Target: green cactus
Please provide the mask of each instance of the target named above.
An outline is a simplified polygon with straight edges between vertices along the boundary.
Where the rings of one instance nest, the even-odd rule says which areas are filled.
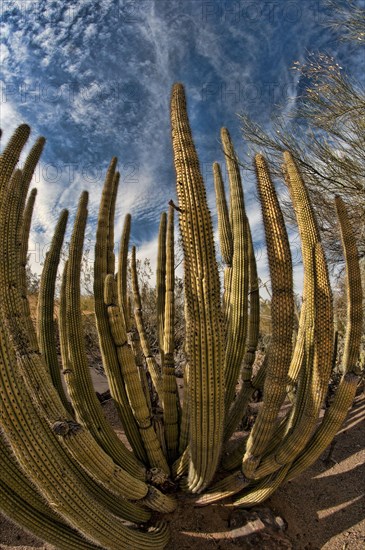
[[[152,510],[165,514],[174,511],[177,502],[164,490],[173,484],[198,495],[194,503],[200,507],[235,495],[234,506],[253,506],[268,498],[283,482],[298,475],[320,455],[338,431],[353,400],[360,374],[357,364],[362,330],[362,300],[361,275],[353,232],[341,199],[335,198],[346,262],[348,315],[343,362],[343,375],[336,395],[321,422],[317,421],[327,389],[333,358],[333,318],[331,288],[317,224],[302,177],[290,153],[284,154],[284,177],[291,194],[302,244],[304,287],[298,334],[295,341],[292,266],[288,239],[279,203],[265,159],[259,154],[254,159],[265,232],[272,288],[272,341],[260,370],[254,366],[260,319],[259,287],[254,247],[246,213],[238,161],[227,129],[222,129],[221,136],[229,182],[229,197],[227,201],[219,163],[213,165],[221,255],[225,264],[223,297],[221,296],[211,220],[203,182],[189,124],[183,87],[176,83],[171,98],[172,141],[177,180],[178,208],[171,200],[168,216],[161,215],[156,288],[157,335],[160,364],[153,354],[143,321],[143,302],[139,290],[135,246],[132,250],[131,267],[133,298],[128,293],[127,270],[131,217],[127,214],[120,242],[117,275],[114,252],[114,216],[120,177],[113,157],[107,172],[100,205],[96,238],[94,276],[95,313],[103,364],[114,401],[133,452],[128,450],[108,424],[92,386],[83,339],[80,305],[80,271],[87,212],[88,193],[82,193],[62,278],[59,308],[60,345],[64,374],[73,410],[62,388],[53,323],[55,281],[68,214],[62,211],[44,267],[38,305],[38,336],[33,328],[26,292],[27,245],[36,190],[26,199],[30,181],[45,142],[39,137],[27,158],[22,171],[15,168],[31,129],[25,125],[19,127],[0,157],[0,490],[0,508],[17,522],[60,549],[165,548],[169,538],[165,524],[143,531],[125,524],[149,522]],[[174,209],[178,209],[184,256],[186,355],[183,404],[178,399],[174,360]],[[263,402],[252,430],[227,454],[222,452],[257,388],[263,389]],[[279,410],[286,396],[290,396],[290,410],[282,417]],[[232,471],[213,483],[219,466]],[[147,368],[159,399],[159,408],[146,376]],[[236,395],[238,377],[242,385]]]
[[[167,218],[166,214],[164,211],[161,215],[160,221],[158,243],[157,269],[156,270],[156,298],[157,320],[157,328],[158,342],[160,351],[161,363],[161,367],[163,366],[164,358],[164,323],[165,309],[166,287],[166,240]]]
[[[128,332],[129,328],[129,316],[128,312],[127,289],[127,265],[128,249],[131,225],[131,215],[127,214],[125,217],[122,234],[121,236],[118,260],[117,286],[118,298],[118,305],[123,314],[125,327]]]
[[[250,398],[257,387],[254,382],[251,382],[252,376],[252,370],[259,337],[260,309],[259,286],[256,262],[250,228],[248,226],[248,249],[249,271],[249,296],[250,300],[249,309],[249,322],[246,351],[241,370],[241,388],[236,397],[227,415],[225,426],[225,442],[229,439],[245,413]],[[263,383],[259,378],[259,384],[263,385]],[[263,372],[263,369],[259,369]]]
[[[94,279],[94,289],[95,311],[100,347],[102,353],[104,369],[108,378],[108,383],[127,437],[137,458],[144,463],[147,457],[136,422],[129,404],[124,382],[120,372],[118,357],[110,329],[107,307],[104,302],[104,287],[108,264],[108,240],[110,213],[112,203],[114,176],[117,159],[113,158],[110,164],[106,176],[99,211],[95,248]]]
[[[224,127],[221,131],[221,138],[229,178],[230,196],[230,216],[233,252],[232,253],[232,268],[229,276],[228,291],[225,301],[226,327],[225,380],[225,406],[227,412],[234,398],[236,385],[245,351],[248,323],[248,289],[249,279],[248,256],[248,241],[247,236],[248,222],[245,210],[243,190],[238,162],[228,130]]]
[[[0,279],[2,292],[0,333],[1,343],[0,374],[0,386],[2,409],[2,428],[12,448],[24,471],[37,486],[45,498],[67,522],[83,532],[92,541],[108,548],[137,547],[163,547],[166,542],[166,529],[162,528],[155,533],[137,533],[125,527],[124,523],[100,505],[84,487],[82,478],[60,445],[60,439],[83,448],[83,467],[88,461],[89,452],[95,467],[98,463],[96,450],[91,443],[90,439],[80,426],[60,413],[57,418],[52,419],[52,410],[48,411],[37,399],[39,384],[31,394],[25,384],[25,373],[33,369],[33,362],[38,368],[41,374],[45,379],[46,369],[37,350],[33,350],[30,346],[22,316],[18,283],[18,271],[17,222],[20,218],[22,173],[18,169],[2,189],[0,200],[0,233],[2,237]],[[98,467],[101,475],[107,470],[107,454]],[[54,399],[57,407],[58,395],[54,390],[49,392]],[[119,477],[115,465],[111,472]],[[109,488],[111,479],[107,473]]]
[[[151,352],[150,345],[147,336],[143,319],[142,304],[139,288],[136,259],[136,251],[134,246],[132,252],[131,266],[132,282],[134,305],[134,317],[140,338],[141,347],[146,361],[147,368],[151,376],[152,381],[158,395],[163,395],[162,378],[160,368],[158,367],[156,359]]]
[[[60,215],[49,250],[46,256],[42,273],[39,291],[37,309],[37,335],[40,352],[44,355],[44,359],[51,376],[53,384],[57,391],[66,409],[72,414],[72,409],[65,393],[62,382],[60,368],[57,355],[54,319],[54,299],[57,271],[68,218],[68,210],[63,210]]]
[[[166,282],[165,287],[166,291],[164,321],[164,338],[163,349],[164,353],[163,368],[163,398],[164,418],[165,436],[168,456],[170,461],[174,461],[178,453],[179,437],[179,411],[180,407],[175,374],[174,353],[174,285],[175,281],[174,262],[174,208],[170,205],[168,214],[166,244],[166,267],[165,274]]]
[[[187,305],[187,314],[186,349],[189,359],[189,380],[188,395],[190,416],[189,450],[190,454],[188,486],[191,492],[201,492],[210,482],[217,468],[220,456],[223,435],[224,401],[223,319],[220,305],[218,268],[215,257],[212,224],[207,205],[204,186],[187,116],[183,86],[177,83],[173,89],[171,104],[172,139],[177,179],[177,192],[180,210],[179,221],[182,238],[185,262],[185,290]]]
[[[133,477],[143,480],[145,476],[145,470],[115,434],[106,420],[94,390],[87,358],[83,335],[80,302],[80,277],[83,243],[87,217],[87,209],[88,195],[85,191],[81,196],[74,226],[74,230],[71,238],[65,288],[66,296],[66,336],[68,343],[68,352],[69,358],[67,367],[64,371],[65,379],[75,412],[77,421],[85,427],[99,444],[112,459],[132,477],[130,480],[127,475],[125,481],[128,494],[123,495],[127,498],[135,499],[139,492],[138,486],[133,482]],[[141,497],[145,496],[145,488],[143,487]]]
[[[254,473],[260,461],[274,430],[279,410],[285,398],[287,382],[287,375],[290,363],[293,327],[294,307],[291,256],[288,239],[277,196],[269,174],[265,160],[261,155],[257,155],[255,159],[258,187],[263,216],[272,288],[271,312],[272,322],[272,339],[266,372],[264,387],[264,402],[248,440],[242,466],[244,474],[250,478]]]

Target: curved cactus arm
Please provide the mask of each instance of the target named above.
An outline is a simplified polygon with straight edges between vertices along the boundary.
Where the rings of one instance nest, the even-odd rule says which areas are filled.
[[[336,197],[336,207],[341,230],[342,242],[346,264],[347,294],[347,321],[343,362],[343,375],[333,401],[325,413],[324,418],[302,453],[298,457],[291,466],[286,479],[294,478],[311,465],[321,454],[330,443],[344,421],[355,396],[360,373],[356,365],[359,354],[361,340],[363,311],[362,306],[362,295],[361,274],[355,237],[343,202],[340,197]]]
[[[118,304],[123,317],[125,329],[127,333],[128,341],[132,348],[138,370],[139,375],[147,403],[150,413],[152,413],[152,406],[145,366],[143,363],[143,353],[141,349],[139,334],[133,328],[131,321],[131,317],[129,309],[127,290],[128,256],[128,250],[131,226],[131,218],[130,214],[126,214],[121,237],[118,261],[118,271],[116,279],[117,287],[116,293],[118,297]]]
[[[9,447],[0,433],[0,510],[10,519],[33,534],[62,550],[95,550],[100,547],[87,542],[80,534],[65,523],[61,519],[48,505],[21,469]]]
[[[342,244],[346,265],[347,313],[347,321],[342,368],[344,372],[351,372],[357,375],[360,373],[356,366],[358,360],[362,334],[362,324],[364,313],[362,305],[363,296],[361,272],[355,236],[346,210],[346,206],[340,196],[336,196],[335,201],[338,218],[340,225]]]
[[[135,247],[132,248],[131,269],[132,283],[134,306],[134,316],[138,332],[143,353],[144,354],[148,370],[151,376],[152,381],[156,391],[159,396],[163,396],[162,378],[161,373],[155,358],[152,354],[145,329],[142,310],[142,303],[139,289]]]
[[[23,216],[23,220],[18,220],[20,248],[20,284],[22,288],[22,300],[25,317],[29,319],[30,326],[29,334],[33,339],[34,346],[37,346],[36,336],[33,330],[33,324],[30,315],[30,311],[27,296],[27,282],[26,271],[28,243],[32,214],[37,190],[32,190],[29,196]],[[22,212],[26,201],[26,196],[28,192],[30,183],[44,147],[45,141],[44,137],[39,137],[34,144],[25,161],[22,171],[21,199],[21,205],[20,212]]]
[[[29,238],[31,223],[35,202],[37,195],[37,189],[35,188],[31,190],[25,206],[21,228],[21,237],[20,260],[20,265],[21,279],[26,278],[27,255]],[[24,289],[24,294],[26,294],[26,286]]]
[[[294,302],[296,316],[298,321],[298,329],[297,334],[293,333],[295,344],[291,362],[289,369],[288,376],[289,380],[288,385],[288,397],[293,402],[295,401],[296,391],[304,359],[305,345],[305,333],[306,329],[305,320],[306,316],[305,311],[306,298],[305,297],[305,287],[302,294],[302,306],[299,314],[295,303]],[[285,163],[283,163],[282,168],[283,177],[287,187],[290,188],[290,181],[288,171]],[[288,429],[290,429],[290,423],[288,423]]]
[[[268,361],[268,351],[258,372],[251,382],[251,384],[243,387],[243,391],[240,391],[236,399],[237,401],[237,410],[245,411],[253,393],[258,389],[263,389]],[[246,450],[248,435],[236,445],[229,454],[223,456],[222,461],[222,465],[225,470],[232,470],[240,466],[242,462],[242,457]],[[234,410],[232,410],[232,414],[234,414]]]
[[[36,167],[39,161],[44,148],[45,142],[45,137],[39,137],[34,144],[26,158],[22,168],[22,192],[21,201],[23,204],[21,211],[23,211],[24,206],[28,192],[31,181]],[[18,221],[21,223],[21,220]]]
[[[151,398],[152,390],[152,386],[150,381],[147,377],[147,368],[145,364],[144,355],[142,350],[139,336],[138,332],[134,328],[130,327],[131,329],[127,334],[127,338],[129,345],[130,345],[134,355],[139,377],[143,390],[148,408],[152,417],[153,411],[152,402]]]
[[[303,302],[300,313],[298,330],[295,347],[290,366],[288,374],[289,382],[289,391],[291,391],[297,386],[300,375],[303,360],[305,345],[306,321],[306,301],[304,291],[303,294]]]
[[[188,445],[189,437],[189,402],[187,397],[188,393],[189,379],[189,363],[185,363],[183,378],[184,382],[184,399],[182,405],[180,426],[179,449],[178,451],[180,455],[184,452]]]
[[[170,461],[174,461],[178,453],[179,437],[179,426],[180,406],[175,373],[174,350],[174,309],[175,305],[174,298],[174,284],[175,280],[174,257],[174,209],[170,204],[168,215],[166,245],[166,292],[164,322],[164,342],[163,346],[164,352],[163,375],[163,398],[165,435],[168,457]]]
[[[0,260],[1,317],[0,332],[0,382],[2,427],[9,442],[24,471],[37,486],[51,505],[70,525],[74,526],[93,542],[109,548],[148,547],[165,546],[167,539],[167,534],[164,528],[152,534],[138,533],[129,529],[119,520],[102,507],[83,487],[82,482],[60,445],[57,437],[64,441],[69,440],[71,445],[82,443],[84,462],[89,462],[87,453],[91,454],[93,463],[98,467],[100,479],[108,468],[105,459],[100,462],[87,434],[76,424],[64,416],[62,405],[57,418],[45,420],[42,410],[42,401],[37,399],[41,391],[39,386],[31,395],[25,385],[26,371],[33,369],[33,363],[38,363],[39,370],[43,377],[46,370],[39,354],[30,349],[26,331],[22,321],[18,283],[17,231],[16,220],[20,219],[19,204],[21,203],[20,190],[22,178],[21,172],[17,170],[8,185],[1,194],[0,203],[0,233],[1,237]],[[49,393],[56,403],[59,398],[55,391],[50,389]],[[112,475],[119,474],[114,466]],[[108,478],[109,488],[113,485]]]
[[[172,475],[174,479],[178,479],[184,476],[188,473],[190,460],[190,451],[189,446],[187,446],[180,456],[175,461],[172,466]]]
[[[152,425],[152,420],[150,412],[141,383],[133,352],[128,342],[127,335],[119,307],[110,299],[106,305],[109,317],[110,327],[119,362],[120,369],[124,382],[131,409],[135,417],[147,455],[149,463],[153,468],[159,468],[169,475],[169,468],[157,437]],[[105,281],[105,285],[112,286],[114,282],[113,276],[108,275]],[[104,294],[112,298],[113,292],[109,291]]]
[[[224,273],[223,295],[222,306],[226,331],[228,330],[230,314],[229,309],[229,300],[231,289],[232,275],[233,241],[231,225],[228,209],[224,184],[219,163],[214,162],[213,167],[214,181],[216,201],[218,220],[218,228],[220,247],[222,259],[225,264]]]
[[[266,162],[262,155],[256,155],[255,162],[258,188],[262,210],[272,286],[271,312],[272,320],[272,338],[264,386],[264,400],[253,428],[250,434],[242,464],[244,474],[248,477],[252,477],[264,453],[276,426],[278,413],[286,395],[287,378],[291,357],[291,349],[294,315],[294,304],[291,254],[283,217],[273,183],[272,183]]]
[[[5,147],[0,156],[0,193],[7,184],[19,160],[20,155],[25,144],[30,134],[30,128],[27,124],[22,124],[15,130],[8,143]]]
[[[296,214],[302,243],[302,252],[304,271],[304,286],[306,321],[305,348],[303,368],[299,384],[296,402],[289,420],[290,426],[286,436],[281,442],[262,462],[256,473],[259,478],[276,470],[282,465],[292,462],[304,448],[311,436],[315,428],[320,409],[327,390],[331,369],[333,342],[333,319],[332,296],[327,268],[318,229],[307,191],[298,169],[290,153],[284,153],[284,157],[286,166],[292,199]]]
[[[69,350],[67,331],[67,296],[66,294],[67,280],[68,260],[66,260],[64,266],[61,279],[60,295],[59,304],[59,317],[58,315],[59,328],[60,350],[62,363],[64,372],[71,368],[71,364]]]
[[[215,162],[213,164],[213,170],[215,191],[218,220],[218,227],[220,247],[222,259],[226,266],[230,267],[232,266],[233,252],[233,240],[226,197],[223,180],[219,163]]]
[[[91,487],[89,482],[89,491],[93,493],[100,503],[104,503],[104,506],[113,513],[128,520],[138,522],[148,521],[150,518],[150,514],[147,510],[143,510],[136,505],[131,503],[124,499],[116,499],[115,496],[102,490],[97,484]],[[67,277],[68,261],[66,261],[64,267],[62,278],[60,293],[59,316],[60,347],[63,365],[65,370],[71,368],[67,332],[66,297],[66,289]]]
[[[4,193],[1,204],[0,217],[0,226],[3,246],[1,250],[3,268],[0,274],[0,278],[2,293],[2,304],[4,321],[10,334],[16,335],[13,344],[17,354],[18,364],[27,387],[28,392],[32,395],[40,410],[44,412],[50,426],[55,426],[68,433],[74,422],[63,406],[58,394],[54,388],[51,379],[39,350],[32,346],[33,339],[29,339],[29,325],[24,318],[21,308],[21,301],[19,293],[19,253],[16,221],[22,218],[18,208],[22,205],[21,198],[21,192],[22,176],[20,171],[16,171]],[[126,492],[125,483],[125,474],[99,446],[88,432],[79,429],[77,423],[77,437],[62,437],[61,442],[67,451],[97,483],[101,484],[109,491],[117,495],[123,496]],[[133,498],[143,498],[148,490],[148,486],[140,480],[139,485],[139,494],[134,493]]]
[[[206,506],[220,501],[229,498],[242,491],[250,485],[251,481],[245,477],[242,471],[238,470],[216,483],[209,490],[209,491],[197,499],[193,504],[197,506]]]
[[[25,319],[28,319],[29,325],[30,323],[29,337],[32,342],[32,345],[36,347],[38,345],[36,337],[36,334],[33,329],[33,323],[30,314],[30,308],[27,293],[27,278],[26,274],[28,245],[31,223],[32,216],[37,193],[37,189],[32,189],[27,200],[23,216],[23,220],[21,225],[20,240],[21,244],[20,248],[19,271],[19,282],[22,306]]]
[[[191,492],[201,492],[210,482],[217,468],[220,456],[223,432],[224,410],[224,361],[223,338],[224,328],[220,300],[220,289],[218,268],[216,261],[212,225],[203,182],[187,116],[183,85],[175,84],[172,91],[171,108],[172,140],[177,178],[177,190],[180,214],[179,219],[183,245],[185,265],[185,292],[187,303],[187,315],[186,350],[190,367],[189,383],[190,433],[189,438],[190,460],[188,486]]]
[[[118,265],[117,282],[118,304],[123,314],[126,330],[129,331],[129,319],[127,297],[127,265],[128,249],[131,227],[131,215],[127,213],[124,220],[123,228],[119,246]]]
[[[87,212],[88,192],[83,192],[80,199],[70,243],[66,285],[66,328],[69,356],[69,366],[65,371],[65,378],[70,396],[76,413],[77,420],[88,429],[98,443],[113,460],[117,464],[125,471],[126,498],[135,499],[138,494],[142,495],[140,491],[145,492],[144,484],[140,485],[134,478],[145,479],[145,470],[123,443],[118,437],[105,418],[99,401],[94,390],[86,353],[82,325],[82,317],[80,305],[80,273],[85,229],[87,220]]]
[[[249,248],[248,252],[249,264],[249,285],[250,307],[247,346],[241,371],[241,377],[242,385],[228,413],[225,425],[225,431],[224,438],[226,442],[229,439],[237,426],[244,416],[249,400],[256,388],[251,382],[252,372],[252,368],[255,358],[259,335],[260,313],[260,307],[259,288],[256,262],[253,245],[251,231],[248,225],[248,232]]]
[[[120,372],[118,359],[112,336],[110,331],[107,307],[104,302],[104,284],[108,266],[107,260],[109,225],[113,194],[114,178],[117,159],[113,158],[109,166],[106,176],[100,204],[97,228],[95,248],[94,279],[94,290],[95,312],[100,347],[102,355],[103,365],[106,373],[111,394],[114,400],[127,437],[137,458],[143,462],[146,458],[145,452],[138,427],[130,407],[123,380]]]
[[[115,214],[116,202],[120,179],[120,173],[116,172],[114,175],[112,189],[110,206],[108,227],[107,244],[107,274],[114,274],[115,269],[114,238],[114,226]]]
[[[57,355],[55,330],[54,321],[54,297],[57,271],[68,218],[68,210],[63,210],[60,215],[49,250],[46,256],[42,273],[38,297],[37,312],[37,332],[39,348],[44,357],[44,359],[51,376],[53,384],[57,391],[66,409],[72,414],[72,409],[65,393],[62,382],[60,368]]]
[[[248,323],[248,293],[249,275],[248,252],[248,242],[247,238],[248,222],[245,210],[243,190],[238,162],[229,133],[225,127],[221,129],[221,139],[229,178],[230,196],[230,210],[233,246],[231,278],[225,308],[227,312],[227,334],[225,364],[225,384],[226,388],[225,403],[227,413],[234,399],[236,385],[245,351]]]
[[[158,251],[156,277],[156,292],[157,314],[157,331],[161,362],[161,368],[163,367],[164,361],[164,326],[165,310],[166,288],[166,242],[167,220],[166,211],[161,214],[158,238]]]
[[[269,476],[261,481],[251,489],[248,489],[242,497],[237,499],[233,502],[233,506],[242,507],[250,507],[258,505],[269,498],[279,487],[283,482],[291,464],[288,464],[283,467],[276,473]]]

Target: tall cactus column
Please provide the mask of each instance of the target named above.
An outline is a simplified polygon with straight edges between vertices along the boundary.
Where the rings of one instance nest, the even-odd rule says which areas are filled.
[[[194,145],[188,120],[183,86],[177,83],[173,89],[171,104],[172,139],[177,181],[177,190],[180,212],[179,220],[183,244],[185,264],[185,289],[187,304],[187,321],[186,348],[189,364],[189,385],[188,396],[190,412],[190,461],[188,481],[189,490],[195,493],[201,492],[210,482],[216,470],[220,456],[223,432],[224,406],[224,377],[223,322],[220,304],[220,291],[218,269],[216,261],[212,225],[198,159]]]
[[[229,291],[225,300],[226,312],[225,310],[227,332],[225,362],[225,383],[226,387],[225,404],[227,413],[234,397],[236,385],[245,351],[248,323],[248,296],[249,274],[248,251],[248,222],[245,210],[243,190],[239,167],[234,148],[227,128],[221,128],[221,138],[229,178],[230,196],[230,219],[233,245],[232,256],[232,266],[229,284]]]
[[[168,216],[166,251],[166,293],[164,323],[164,337],[163,392],[164,414],[165,436],[168,454],[170,460],[175,460],[178,451],[179,433],[179,399],[177,391],[177,386],[175,374],[174,353],[174,280],[175,275],[174,266],[174,211],[172,206],[170,205]]]

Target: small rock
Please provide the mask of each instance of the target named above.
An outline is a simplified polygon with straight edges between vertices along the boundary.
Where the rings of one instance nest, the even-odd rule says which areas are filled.
[[[236,528],[241,527],[245,525],[251,521],[253,521],[258,518],[257,514],[244,509],[237,509],[232,512],[229,517],[228,523],[230,528]]]
[[[275,518],[275,522],[279,528],[279,530],[283,532],[287,530],[287,524],[284,519],[279,516],[276,516]]]

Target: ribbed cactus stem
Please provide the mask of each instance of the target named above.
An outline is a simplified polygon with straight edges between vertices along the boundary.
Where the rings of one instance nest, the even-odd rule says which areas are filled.
[[[363,296],[361,272],[360,268],[359,259],[355,236],[346,209],[346,207],[341,197],[337,196],[335,202],[341,233],[342,244],[346,265],[346,287],[347,309],[347,321],[342,364],[342,368],[344,372],[352,372],[356,374],[360,374],[356,367],[359,355],[359,351],[362,334],[362,325],[364,313],[362,305]]]
[[[165,211],[161,214],[158,238],[158,254],[157,259],[156,282],[156,296],[157,318],[157,331],[161,362],[161,367],[163,367],[164,359],[164,324],[165,308],[166,286],[166,237],[167,217]]]
[[[19,275],[20,279],[19,284],[23,287],[22,302],[25,317],[30,324],[29,329],[29,336],[33,338],[33,346],[37,346],[36,336],[33,329],[32,321],[30,317],[30,309],[27,297],[27,277],[26,272],[28,243],[32,213],[35,200],[36,190],[33,190],[30,194],[22,220],[17,220],[18,226],[18,235],[20,250],[20,268]],[[22,171],[22,178],[20,204],[19,212],[23,212],[30,183],[34,173],[35,168],[43,150],[45,142],[44,138],[40,136],[36,141],[26,158]]]
[[[237,471],[230,475],[219,481],[205,494],[195,501],[195,505],[200,506],[206,506],[227,498],[231,497],[247,488],[251,484],[250,480],[245,477],[241,471]]]
[[[125,217],[122,233],[120,241],[118,260],[117,288],[118,292],[118,304],[123,314],[126,330],[129,331],[129,318],[127,298],[127,282],[128,250],[131,227],[131,216],[128,212]]]
[[[131,409],[135,417],[147,455],[149,464],[153,468],[159,468],[169,476],[170,471],[166,459],[162,451],[161,446],[152,425],[152,420],[149,407],[141,383],[135,358],[129,342],[119,307],[112,303],[107,304],[108,308],[109,321],[112,335],[116,349],[119,363]],[[106,279],[106,284],[113,284],[113,278],[109,275]]]
[[[306,188],[300,173],[290,153],[285,153],[284,157],[292,200],[295,210],[302,243],[302,253],[304,272],[304,285],[306,316],[305,349],[302,375],[299,383],[296,402],[289,420],[291,428],[284,439],[262,462],[256,473],[257,476],[263,476],[277,470],[279,466],[293,461],[306,445],[315,427],[322,403],[325,396],[330,375],[333,343],[333,321],[332,298],[327,268],[316,221]]]
[[[38,402],[36,406],[38,387],[31,397],[25,386],[25,374],[37,361],[42,375],[46,371],[39,356],[30,348],[22,320],[18,283],[17,232],[16,222],[22,215],[18,208],[21,202],[20,189],[22,178],[21,172],[17,171],[0,196],[0,286],[2,293],[0,335],[1,340],[0,381],[0,391],[3,405],[2,420],[3,430],[26,474],[35,482],[49,502],[66,521],[84,533],[87,538],[95,543],[111,548],[145,547],[164,548],[167,538],[165,529],[153,534],[140,533],[130,530],[114,516],[105,510],[85,491],[79,476],[74,472],[56,437],[64,441],[67,431],[74,435],[69,439],[72,445],[83,440],[85,463],[90,451],[95,465],[98,461],[97,456],[89,446],[84,433],[77,424],[68,421],[62,414],[58,414],[58,422],[45,420]],[[105,473],[105,469],[98,474]]]
[[[142,304],[139,287],[138,278],[136,256],[136,250],[134,246],[132,249],[131,268],[132,285],[134,305],[134,316],[138,332],[142,349],[151,378],[156,391],[159,396],[163,396],[162,378],[160,370],[157,364],[156,360],[151,351],[150,345],[147,336],[143,319]]]
[[[188,394],[190,413],[190,428],[189,445],[191,457],[188,484],[191,492],[201,492],[210,482],[217,468],[220,455],[223,432],[224,404],[224,380],[223,319],[220,305],[218,268],[216,263],[212,224],[207,204],[204,186],[187,116],[183,86],[177,83],[173,88],[171,103],[171,118],[173,147],[177,180],[177,190],[180,213],[179,219],[183,245],[185,265],[185,292],[187,303],[187,318],[186,349],[190,369]]]
[[[256,155],[255,162],[257,181],[263,216],[272,290],[271,308],[272,326],[272,337],[264,388],[264,401],[249,437],[242,465],[244,475],[252,478],[275,428],[278,413],[286,395],[287,377],[291,356],[294,307],[291,254],[283,217],[275,190],[264,158],[260,155]]]
[[[80,200],[70,244],[66,286],[66,302],[67,336],[69,352],[69,366],[65,372],[65,378],[78,421],[88,429],[98,443],[113,460],[117,464],[122,468],[121,475],[125,475],[125,497],[136,500],[145,496],[147,489],[145,483],[134,479],[145,480],[145,471],[132,454],[118,437],[105,418],[99,401],[94,390],[85,348],[80,301],[80,275],[84,236],[87,219],[87,211],[88,193],[83,191]]]
[[[30,134],[30,128],[27,124],[22,124],[14,132],[1,154],[0,159],[0,193],[8,182],[19,160],[20,155],[25,144]]]
[[[110,329],[107,307],[104,302],[104,285],[108,267],[108,242],[110,215],[110,211],[113,204],[113,192],[115,181],[115,173],[117,158],[112,158],[106,176],[100,204],[96,237],[95,248],[94,277],[94,291],[95,313],[100,346],[102,354],[103,364],[112,396],[114,400],[127,437],[137,458],[142,461],[146,461],[146,455],[138,427],[130,407],[119,365],[117,354]]]
[[[72,408],[67,398],[63,387],[56,346],[56,340],[54,314],[54,297],[58,265],[60,260],[60,256],[67,224],[68,216],[68,210],[63,210],[60,215],[49,250],[46,256],[42,273],[38,297],[37,312],[37,332],[39,348],[44,357],[44,359],[51,376],[53,384],[57,391],[66,409],[72,414]]]
[[[27,275],[26,271],[28,258],[27,257],[28,245],[31,223],[34,206],[37,194],[37,189],[32,189],[27,200],[23,216],[23,220],[20,226],[20,240],[21,244],[20,247],[19,270],[19,283],[21,290],[21,295],[22,309],[24,314],[24,318],[29,320],[30,326],[29,337],[32,341],[32,345],[36,348],[37,344],[36,334],[33,329],[33,323],[30,314],[30,307],[27,295]]]
[[[248,507],[257,506],[267,499],[277,490],[284,480],[290,467],[290,463],[280,469],[275,475],[268,476],[261,481],[252,489],[247,491],[244,496],[235,500],[232,506],[243,507]]]
[[[24,474],[9,447],[0,433],[0,509],[13,521],[40,538],[62,550],[96,550],[100,548],[86,541],[78,532],[62,522],[60,516],[50,508],[35,487]]]
[[[178,452],[179,432],[179,411],[180,407],[175,374],[174,352],[175,350],[174,337],[175,301],[174,303],[175,277],[174,254],[174,208],[170,205],[168,213],[166,245],[166,292],[164,322],[164,342],[163,346],[164,352],[163,375],[163,399],[164,415],[165,437],[169,461],[175,461]]]
[[[227,429],[234,425],[233,421],[235,413],[239,411],[242,419],[244,415],[251,398],[254,392],[259,389],[263,389],[268,361],[268,350],[265,358],[258,372],[249,385],[243,385],[234,402],[227,421]],[[246,451],[248,435],[238,442],[228,455],[224,455],[222,459],[222,465],[225,470],[232,470],[239,467],[242,462],[242,457]]]
[[[214,182],[218,220],[218,228],[220,247],[222,259],[225,264],[224,272],[223,311],[226,329],[228,330],[229,320],[229,304],[231,288],[232,276],[233,244],[233,240],[230,217],[229,215],[225,190],[220,166],[216,161],[213,165]]]
[[[222,259],[226,266],[231,267],[233,254],[233,240],[226,197],[223,180],[219,163],[215,162],[213,165],[214,182],[218,219],[218,228],[220,247]]]
[[[349,408],[354,400],[360,373],[356,365],[359,354],[359,349],[361,340],[363,311],[362,306],[362,294],[361,275],[357,248],[354,233],[349,220],[344,203],[340,197],[336,197],[336,208],[341,230],[342,244],[346,263],[347,297],[347,321],[342,369],[343,375],[333,401],[325,413],[324,418],[304,450],[295,461],[288,472],[287,479],[294,478],[307,468],[319,457],[335,436],[344,421]]]
[[[150,520],[150,513],[146,510],[138,509],[136,505],[131,503],[124,499],[118,499],[114,496],[104,491],[97,485],[91,487],[89,482],[89,490],[99,501],[107,509],[116,515],[132,521],[141,522]],[[67,334],[67,300],[66,293],[67,277],[68,261],[66,261],[63,269],[60,293],[59,316],[60,347],[63,366],[66,371],[71,367]]]
[[[66,293],[67,277],[68,261],[66,261],[63,270],[61,278],[60,296],[59,303],[59,313],[58,318],[59,328],[60,348],[63,370],[68,370],[71,366],[69,353],[69,349],[67,333],[67,298]]]
[[[244,415],[250,398],[255,389],[251,382],[252,372],[252,367],[255,359],[255,355],[259,337],[260,311],[260,304],[259,289],[256,262],[250,227],[248,227],[248,232],[249,248],[248,252],[249,262],[249,286],[250,308],[248,334],[246,351],[241,372],[241,387],[228,413],[225,425],[225,442],[229,439]]]
[[[225,404],[227,412],[235,396],[235,389],[245,351],[248,323],[248,291],[249,277],[248,244],[247,234],[248,222],[245,210],[244,198],[239,166],[236,155],[229,133],[225,127],[221,129],[221,138],[229,178],[230,194],[231,227],[233,243],[232,270],[229,285],[229,293],[225,299],[225,309],[227,313],[227,331],[225,365],[225,383],[226,387]]]
[[[189,426],[190,422],[189,420],[190,416],[189,411],[189,401],[187,397],[188,393],[189,381],[189,363],[185,363],[183,378],[184,384],[184,398],[182,406],[180,426],[179,450],[179,454],[182,454],[188,446],[189,436]]]
[[[33,188],[31,191],[25,206],[22,224],[21,229],[21,239],[20,260],[20,264],[21,276],[24,276],[25,280],[25,274],[27,262],[27,257],[28,243],[31,224],[32,217],[36,198],[37,194],[37,189]]]
[[[114,274],[115,266],[114,243],[114,225],[116,202],[117,196],[120,178],[120,173],[116,172],[114,175],[113,182],[109,215],[108,229],[107,244],[107,274]]]
[[[23,180],[22,185],[22,190],[21,203],[25,204],[30,184],[37,164],[42,154],[45,143],[45,137],[39,137],[34,144],[26,158],[22,170],[22,176]]]

